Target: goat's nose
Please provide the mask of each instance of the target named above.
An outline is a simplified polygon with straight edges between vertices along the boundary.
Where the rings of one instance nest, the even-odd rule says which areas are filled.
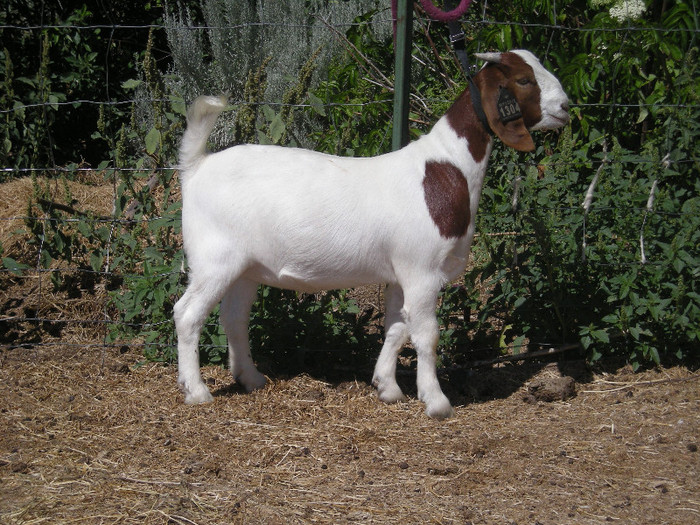
[[[567,100],[561,103],[561,107],[564,111],[568,112],[569,110],[569,101]]]

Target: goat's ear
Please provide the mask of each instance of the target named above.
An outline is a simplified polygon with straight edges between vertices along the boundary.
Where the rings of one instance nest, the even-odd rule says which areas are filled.
[[[483,53],[476,53],[473,55],[477,58],[487,62],[494,63],[500,63],[501,61],[502,53],[498,52],[487,52]]]
[[[480,92],[483,109],[492,130],[505,144],[519,151],[531,151],[535,150],[535,145],[525,125],[516,100],[512,94],[505,88],[506,80],[504,73],[497,67],[487,66],[476,76],[475,81]]]

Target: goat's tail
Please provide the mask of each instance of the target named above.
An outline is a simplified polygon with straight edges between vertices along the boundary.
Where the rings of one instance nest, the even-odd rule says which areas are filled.
[[[192,104],[187,115],[187,127],[182,139],[180,149],[179,168],[181,172],[181,176],[185,174],[202,158],[206,155],[206,146],[207,140],[213,129],[217,118],[227,105],[227,96],[200,96]]]

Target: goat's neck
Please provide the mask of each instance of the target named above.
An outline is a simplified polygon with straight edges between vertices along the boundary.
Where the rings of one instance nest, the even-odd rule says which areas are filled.
[[[480,193],[492,147],[493,139],[476,114],[469,88],[467,88],[458,98],[444,115],[435,125],[428,135],[415,143],[417,147],[421,148],[427,160],[432,160],[442,163],[448,163],[453,165],[461,171],[468,182],[470,194],[477,197]]]
[[[473,96],[468,86],[461,95],[456,100],[443,117],[459,139],[463,139],[467,140],[468,150],[475,164],[481,164],[490,153],[492,142],[492,138],[489,130],[478,116],[474,106]]]
[[[480,199],[493,139],[488,129],[481,121],[476,113],[469,88],[467,88],[425,138],[423,149],[426,158],[424,188],[429,180],[443,182],[434,185],[427,200],[439,200],[440,204],[431,214],[444,237],[463,239],[459,244],[462,255],[458,259],[465,258],[471,242],[471,236],[466,225],[471,225],[473,234],[473,222]],[[460,183],[453,178],[457,174],[461,174],[466,181],[468,189],[459,194]],[[436,192],[445,191],[445,195],[436,197]]]

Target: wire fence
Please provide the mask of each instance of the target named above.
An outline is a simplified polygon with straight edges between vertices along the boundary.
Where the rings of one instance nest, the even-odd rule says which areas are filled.
[[[12,200],[13,182],[27,176],[43,178],[69,175],[79,180],[100,171],[112,175],[110,203],[103,203],[101,209],[112,212],[83,212],[79,207],[61,203],[59,195],[45,206],[43,215],[15,212],[28,207],[25,201],[0,218],[4,263],[0,270],[3,287],[0,321],[0,348],[30,347],[60,345],[67,348],[148,347],[163,348],[173,342],[150,342],[142,337],[131,341],[110,339],[110,329],[119,326],[147,332],[156,327],[172,327],[172,320],[166,319],[150,322],[132,322],[115,310],[109,296],[119,293],[119,286],[130,280],[143,278],[143,270],[137,266],[128,268],[113,264],[116,246],[112,244],[118,231],[167,219],[166,215],[125,218],[116,203],[120,197],[113,176],[119,172],[145,177],[154,173],[174,174],[174,168],[166,166],[116,166],[111,158],[100,168],[70,164],[0,166],[0,176],[5,179],[3,194],[7,202]],[[579,167],[583,165],[597,174],[574,204],[550,202],[542,209],[559,213],[564,210],[580,214],[584,232],[576,239],[585,260],[591,213],[625,213],[639,216],[639,256],[596,263],[621,267],[632,264],[657,264],[645,249],[645,235],[651,215],[664,220],[684,221],[687,216],[697,217],[697,210],[665,209],[655,206],[655,195],[659,192],[656,180],[645,197],[646,205],[619,207],[612,203],[594,207],[599,173],[617,163],[649,165],[649,171],[658,170],[657,162],[638,156],[622,160],[598,155],[583,160],[557,159],[555,164],[543,168]],[[487,10],[488,2],[484,2],[479,15],[472,14],[466,24],[481,29],[501,27],[548,34],[547,53],[556,46],[556,39],[566,34],[586,35],[610,32],[621,35],[642,32],[661,35],[681,32],[688,38],[688,50],[696,46],[698,27],[636,26],[632,21],[619,28],[578,27],[575,20],[545,24],[493,19]],[[58,231],[64,227],[78,228],[82,226],[93,232],[102,226],[109,231],[98,267],[85,263],[87,255],[73,258],[80,263],[55,261],[47,266],[44,259],[49,230]],[[121,31],[165,32],[167,27],[161,24],[43,24],[30,21],[25,25],[0,25],[4,35],[42,33],[51,30],[84,33],[106,32],[103,49],[93,50],[109,62],[110,42]],[[82,105],[126,110],[140,101],[134,98],[112,100],[109,93],[110,79],[104,78],[106,89],[103,97],[58,100],[16,101],[12,107],[0,107],[0,116],[7,119],[23,112],[52,110],[59,113]],[[584,112],[593,109],[641,111],[647,109],[699,109],[693,101],[612,100],[601,102],[580,98],[572,103],[572,110]],[[300,25],[279,20],[232,25],[193,25],[182,30],[197,33],[219,30],[235,31],[255,26],[286,30]],[[491,169],[506,171],[514,167],[520,175],[544,166],[535,159],[496,157],[491,160]],[[92,279],[92,292],[97,299],[80,306],[81,297],[73,297],[65,285],[56,291],[57,275],[63,281]],[[306,109],[316,107],[317,103],[286,103],[278,99],[253,102],[239,98],[232,104]],[[391,104],[391,97],[357,102],[321,102],[324,108],[341,107],[361,110],[370,106]],[[486,210],[479,213],[514,216],[513,223],[523,225],[516,219],[520,187],[513,183],[511,212]],[[185,283],[182,265],[155,272],[148,276],[155,281],[162,277],[173,276]],[[534,234],[530,229],[512,231],[487,231],[480,235],[498,236],[511,235],[522,239]],[[354,25],[361,26],[369,21],[327,25],[328,38],[332,39],[332,31],[346,31]],[[697,166],[698,158],[675,158],[673,165]],[[374,19],[371,23],[391,27],[392,21],[388,14]],[[63,335],[66,328],[76,333],[77,340],[67,340]],[[668,169],[670,162],[663,151],[663,169]],[[152,98],[151,102],[171,102],[168,98]],[[429,19],[419,17],[418,23],[430,24]],[[425,105],[437,101],[424,96]],[[63,212],[58,216],[51,215],[48,210]],[[14,297],[16,293],[28,294],[23,297]],[[557,21],[555,1],[553,18]],[[28,256],[34,263],[26,263]]]

